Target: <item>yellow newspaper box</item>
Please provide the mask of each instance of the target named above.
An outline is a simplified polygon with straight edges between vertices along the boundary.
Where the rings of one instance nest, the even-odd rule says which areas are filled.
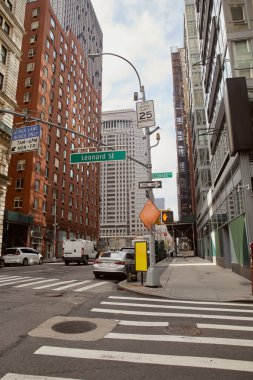
[[[137,241],[139,242],[135,242],[135,265],[136,271],[146,272],[148,268],[147,248],[147,242],[145,241]]]

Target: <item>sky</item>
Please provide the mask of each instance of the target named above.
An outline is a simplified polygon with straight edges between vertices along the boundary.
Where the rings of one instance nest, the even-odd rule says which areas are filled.
[[[154,100],[156,126],[160,127],[159,131],[161,139],[159,145],[151,149],[152,173],[172,172],[172,178],[162,180],[162,188],[154,190],[155,198],[165,198],[165,207],[174,211],[174,219],[178,219],[176,176],[177,170],[176,147],[173,101],[173,89],[171,59],[171,48],[183,46],[183,26],[184,0],[91,0],[103,34],[103,52],[121,55],[132,63],[138,72],[145,89],[146,100]],[[122,59],[111,56],[103,56],[103,74],[102,111],[126,109],[137,109],[133,98],[134,91],[139,91],[139,84],[137,76],[132,67]],[[156,143],[155,132],[151,139],[151,146]]]

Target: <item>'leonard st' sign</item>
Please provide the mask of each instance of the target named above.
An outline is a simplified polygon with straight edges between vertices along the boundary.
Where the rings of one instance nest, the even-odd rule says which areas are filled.
[[[140,189],[153,188],[162,188],[162,182],[160,181],[152,181],[148,182],[139,182],[139,187]]]
[[[99,152],[78,153],[72,153],[70,156],[70,163],[72,164],[97,162],[118,161],[122,160],[126,160],[126,151],[101,151]]]
[[[29,151],[33,150],[37,150],[39,146],[40,134],[40,126],[38,125],[35,125],[31,126],[27,126],[15,129],[12,134],[11,149],[11,153],[17,153]]]

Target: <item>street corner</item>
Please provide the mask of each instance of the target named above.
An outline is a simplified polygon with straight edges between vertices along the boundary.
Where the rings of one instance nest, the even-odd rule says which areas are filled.
[[[49,319],[28,333],[29,336],[33,337],[48,338],[65,340],[78,341],[94,341],[99,340],[103,338],[115,328],[119,321],[97,318],[66,317],[60,316],[56,316]]]

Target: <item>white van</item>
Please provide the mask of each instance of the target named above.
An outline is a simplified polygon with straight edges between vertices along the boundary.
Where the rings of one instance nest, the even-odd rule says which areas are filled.
[[[67,265],[71,262],[75,262],[79,264],[82,263],[87,266],[89,260],[90,260],[94,261],[96,258],[98,254],[97,250],[95,248],[94,242],[88,240],[78,239],[68,239],[64,241],[63,242],[63,259],[65,263],[65,265]]]

